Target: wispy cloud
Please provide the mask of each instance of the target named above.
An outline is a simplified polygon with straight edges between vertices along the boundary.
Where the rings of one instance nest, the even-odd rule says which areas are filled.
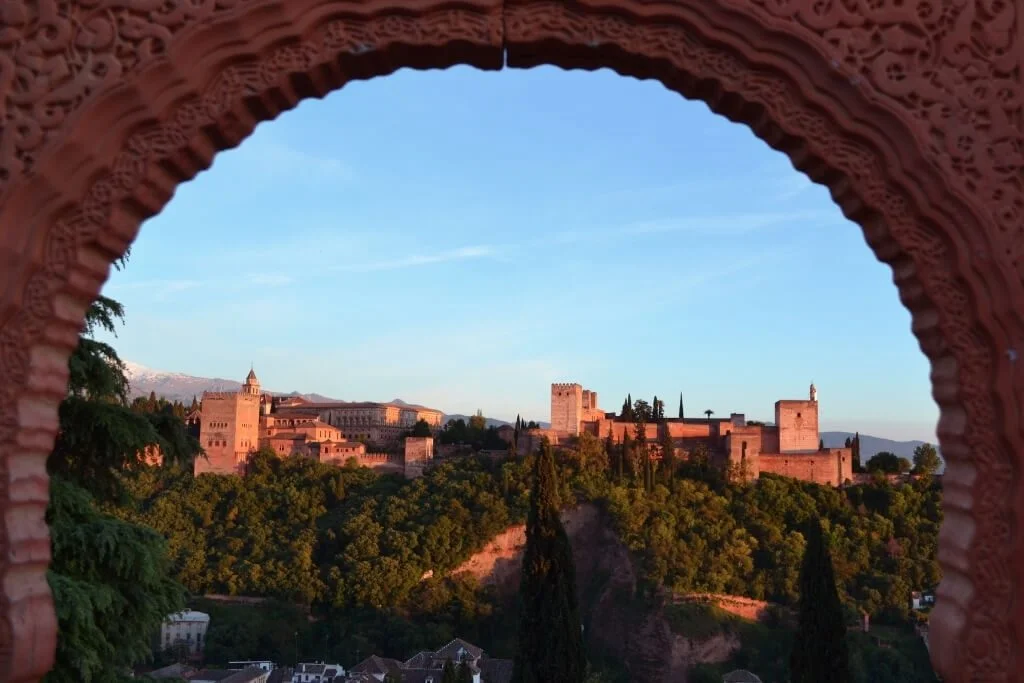
[[[115,287],[121,290],[156,290],[157,292],[174,293],[196,288],[205,285],[204,280],[190,279],[156,279],[154,280],[144,280],[128,282],[116,282]]]
[[[352,170],[338,159],[322,156],[279,141],[262,136],[257,132],[247,143],[238,148],[236,159],[242,162],[247,169],[275,177],[287,176],[292,179],[306,181],[320,179],[334,182],[351,180],[354,176]]]
[[[277,273],[256,273],[248,276],[247,280],[249,284],[265,286],[282,286],[290,284],[294,281],[293,277],[288,275]]]
[[[216,287],[235,290],[255,286],[272,287],[290,285],[294,280],[291,276],[279,273],[253,273],[237,278],[174,279],[157,279],[110,283],[111,290],[118,292],[145,292],[147,296],[152,296],[159,300],[165,297],[178,294],[185,291],[210,287]]]
[[[686,217],[633,223],[620,228],[617,232],[624,235],[639,235],[683,232],[693,234],[722,235],[741,235],[777,225],[824,218],[824,214],[819,211],[799,211],[795,212],[769,212]]]
[[[357,262],[333,266],[332,270],[338,272],[369,272],[389,270],[396,270],[455,261],[461,261],[492,257],[496,255],[497,251],[493,246],[485,245],[474,245],[438,252],[426,254],[416,254],[388,260]]]
[[[780,201],[787,201],[796,198],[815,185],[804,173],[794,171],[777,178],[776,183],[778,188],[776,198]]]
[[[824,220],[833,218],[825,212],[817,211],[793,211],[789,212],[768,212],[676,217],[636,222],[610,228],[585,231],[574,230],[557,232],[539,241],[545,243],[572,244],[594,240],[671,233],[682,233],[713,236],[727,235],[731,236],[742,235],[779,225],[816,220]]]

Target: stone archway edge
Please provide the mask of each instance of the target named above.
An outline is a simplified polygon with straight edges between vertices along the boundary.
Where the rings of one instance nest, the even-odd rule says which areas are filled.
[[[932,364],[933,394],[941,409],[940,446],[948,461],[940,555],[945,576],[931,634],[933,658],[947,680],[1018,681],[1015,653],[1024,643],[1017,597],[1024,565],[1017,477],[1024,448],[1019,352],[1022,347],[1021,229],[1024,216],[1024,144],[1021,71],[1024,44],[1023,0],[843,0],[703,0],[651,3],[629,0],[535,1],[119,0],[39,1],[0,4],[0,505],[5,512],[0,544],[0,681],[36,681],[52,663],[55,623],[45,573],[50,541],[43,517],[48,494],[44,465],[56,430],[56,408],[67,386],[66,358],[75,343],[85,309],[145,219],[161,210],[178,185],[208,167],[217,151],[236,145],[257,126],[309,96],[322,96],[352,80],[384,75],[404,66],[433,69],[465,63],[488,69],[546,64],[587,69],[610,67],[623,74],[655,79],[733,120],[745,123],[814,180],[826,184],[846,215],[861,225],[876,256],[892,266],[901,298],[913,315],[913,331]]]

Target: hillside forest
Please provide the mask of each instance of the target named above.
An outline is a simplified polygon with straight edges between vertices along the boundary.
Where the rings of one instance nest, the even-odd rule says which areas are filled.
[[[511,657],[516,649],[515,605],[469,577],[450,572],[509,526],[524,523],[529,504],[529,475],[534,458],[466,456],[440,463],[416,481],[261,451],[252,458],[245,477],[192,476],[191,460],[202,452],[184,428],[181,407],[157,400],[129,402],[123,368],[113,349],[90,339],[96,326],[111,327],[123,314],[116,302],[101,300],[90,312],[90,325],[71,361],[71,390],[61,409],[61,435],[48,467],[54,479],[49,514],[55,546],[51,574],[61,633],[57,666],[49,681],[111,681],[99,662],[144,662],[162,616],[186,605],[212,614],[206,647],[207,663],[267,658],[283,662],[314,658],[351,664],[372,653],[402,658],[460,636],[483,647],[493,657]],[[865,612],[899,642],[918,618],[910,609],[910,591],[934,588],[940,577],[935,555],[941,516],[939,484],[927,475],[897,485],[880,476],[872,483],[833,489],[767,475],[752,483],[737,483],[708,465],[705,452],[655,465],[630,443],[619,446],[585,436],[557,457],[558,504],[565,509],[590,502],[602,509],[637,570],[636,605],[657,594],[726,593],[771,601],[784,608],[796,605],[806,522],[820,518],[848,626],[857,625]],[[785,681],[790,630],[785,623],[749,626],[706,611],[679,615],[678,624],[740,633],[745,647],[728,663],[695,669],[691,680],[713,680],[730,666],[757,667],[764,681]],[[878,649],[874,640],[851,635],[851,662],[855,681],[935,681],[919,638],[907,647]],[[626,665],[590,653],[599,666],[592,680],[630,680]],[[168,456],[162,467],[144,466],[141,453],[154,443]],[[202,596],[245,596],[263,599],[256,605],[236,605]],[[162,652],[154,665],[174,655]]]

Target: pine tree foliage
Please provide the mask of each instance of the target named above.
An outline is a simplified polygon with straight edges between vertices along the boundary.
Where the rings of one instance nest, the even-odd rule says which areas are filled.
[[[52,541],[52,559],[48,576],[59,626],[55,666],[45,680],[55,683],[71,682],[100,683],[122,680],[131,665],[150,656],[151,641],[167,615],[184,607],[185,591],[173,578],[164,538],[153,529],[105,515],[93,503],[127,498],[120,474],[142,463],[145,448],[158,445],[167,461],[192,457],[199,445],[187,433],[183,421],[170,409],[146,413],[128,407],[128,384],[123,363],[110,345],[89,338],[98,328],[112,332],[124,313],[121,304],[102,296],[87,310],[84,331],[69,361],[69,390],[59,409],[59,432],[47,466],[52,476],[50,502],[47,515]]]
[[[113,333],[125,313],[120,303],[102,296],[86,311],[84,332],[69,360],[69,393],[59,408],[59,431],[47,466],[50,474],[78,484],[102,499],[116,498],[122,491],[117,473],[141,465],[146,447],[158,446],[166,463],[189,464],[200,450],[198,442],[188,433],[183,421],[170,408],[147,412],[132,410],[128,404],[128,384],[124,364],[110,345],[90,338],[99,328]]]
[[[844,616],[837,588],[832,558],[819,521],[816,517],[807,525],[806,546],[799,578],[798,628],[790,658],[791,683],[848,683],[850,679],[849,659]]]
[[[582,683],[585,679],[587,666],[583,648],[582,627],[576,589],[575,567],[569,540],[559,516],[558,486],[553,453],[550,443],[545,440],[535,462],[526,532],[527,538],[522,564],[520,591],[520,618],[517,650],[514,659],[512,683]]]
[[[49,683],[103,683],[125,679],[120,672],[149,656],[153,638],[165,616],[184,608],[185,590],[172,578],[166,554],[166,542],[156,531],[102,514],[96,509],[89,492],[58,477],[51,481],[51,502],[47,515],[53,540],[53,553],[48,578],[53,593],[59,628],[55,666],[45,679]]]

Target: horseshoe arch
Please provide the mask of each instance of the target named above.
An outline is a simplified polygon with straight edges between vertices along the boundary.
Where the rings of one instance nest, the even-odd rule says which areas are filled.
[[[37,682],[52,664],[56,624],[45,576],[50,542],[43,516],[49,492],[44,465],[57,429],[57,407],[66,390],[67,362],[89,304],[145,219],[159,212],[179,185],[209,166],[216,152],[237,145],[260,124],[308,97],[325,95],[351,81],[385,75],[401,67],[443,68],[462,63],[492,70],[549,64],[566,68],[611,68],[623,75],[652,79],[751,129],[815,181],[826,185],[846,216],[859,224],[876,256],[891,266],[900,297],[912,314],[912,330],[932,365],[933,396],[940,407],[939,438],[947,464],[939,554],[944,576],[932,620],[931,653],[945,681],[1020,681],[1015,654],[1024,650],[1019,594],[1024,575],[1019,474],[1024,451],[1024,377],[1017,361],[1024,350],[1022,259],[1024,216],[1024,0],[693,0],[688,2],[628,0],[13,0],[0,5],[0,429],[0,679],[17,683]]]

